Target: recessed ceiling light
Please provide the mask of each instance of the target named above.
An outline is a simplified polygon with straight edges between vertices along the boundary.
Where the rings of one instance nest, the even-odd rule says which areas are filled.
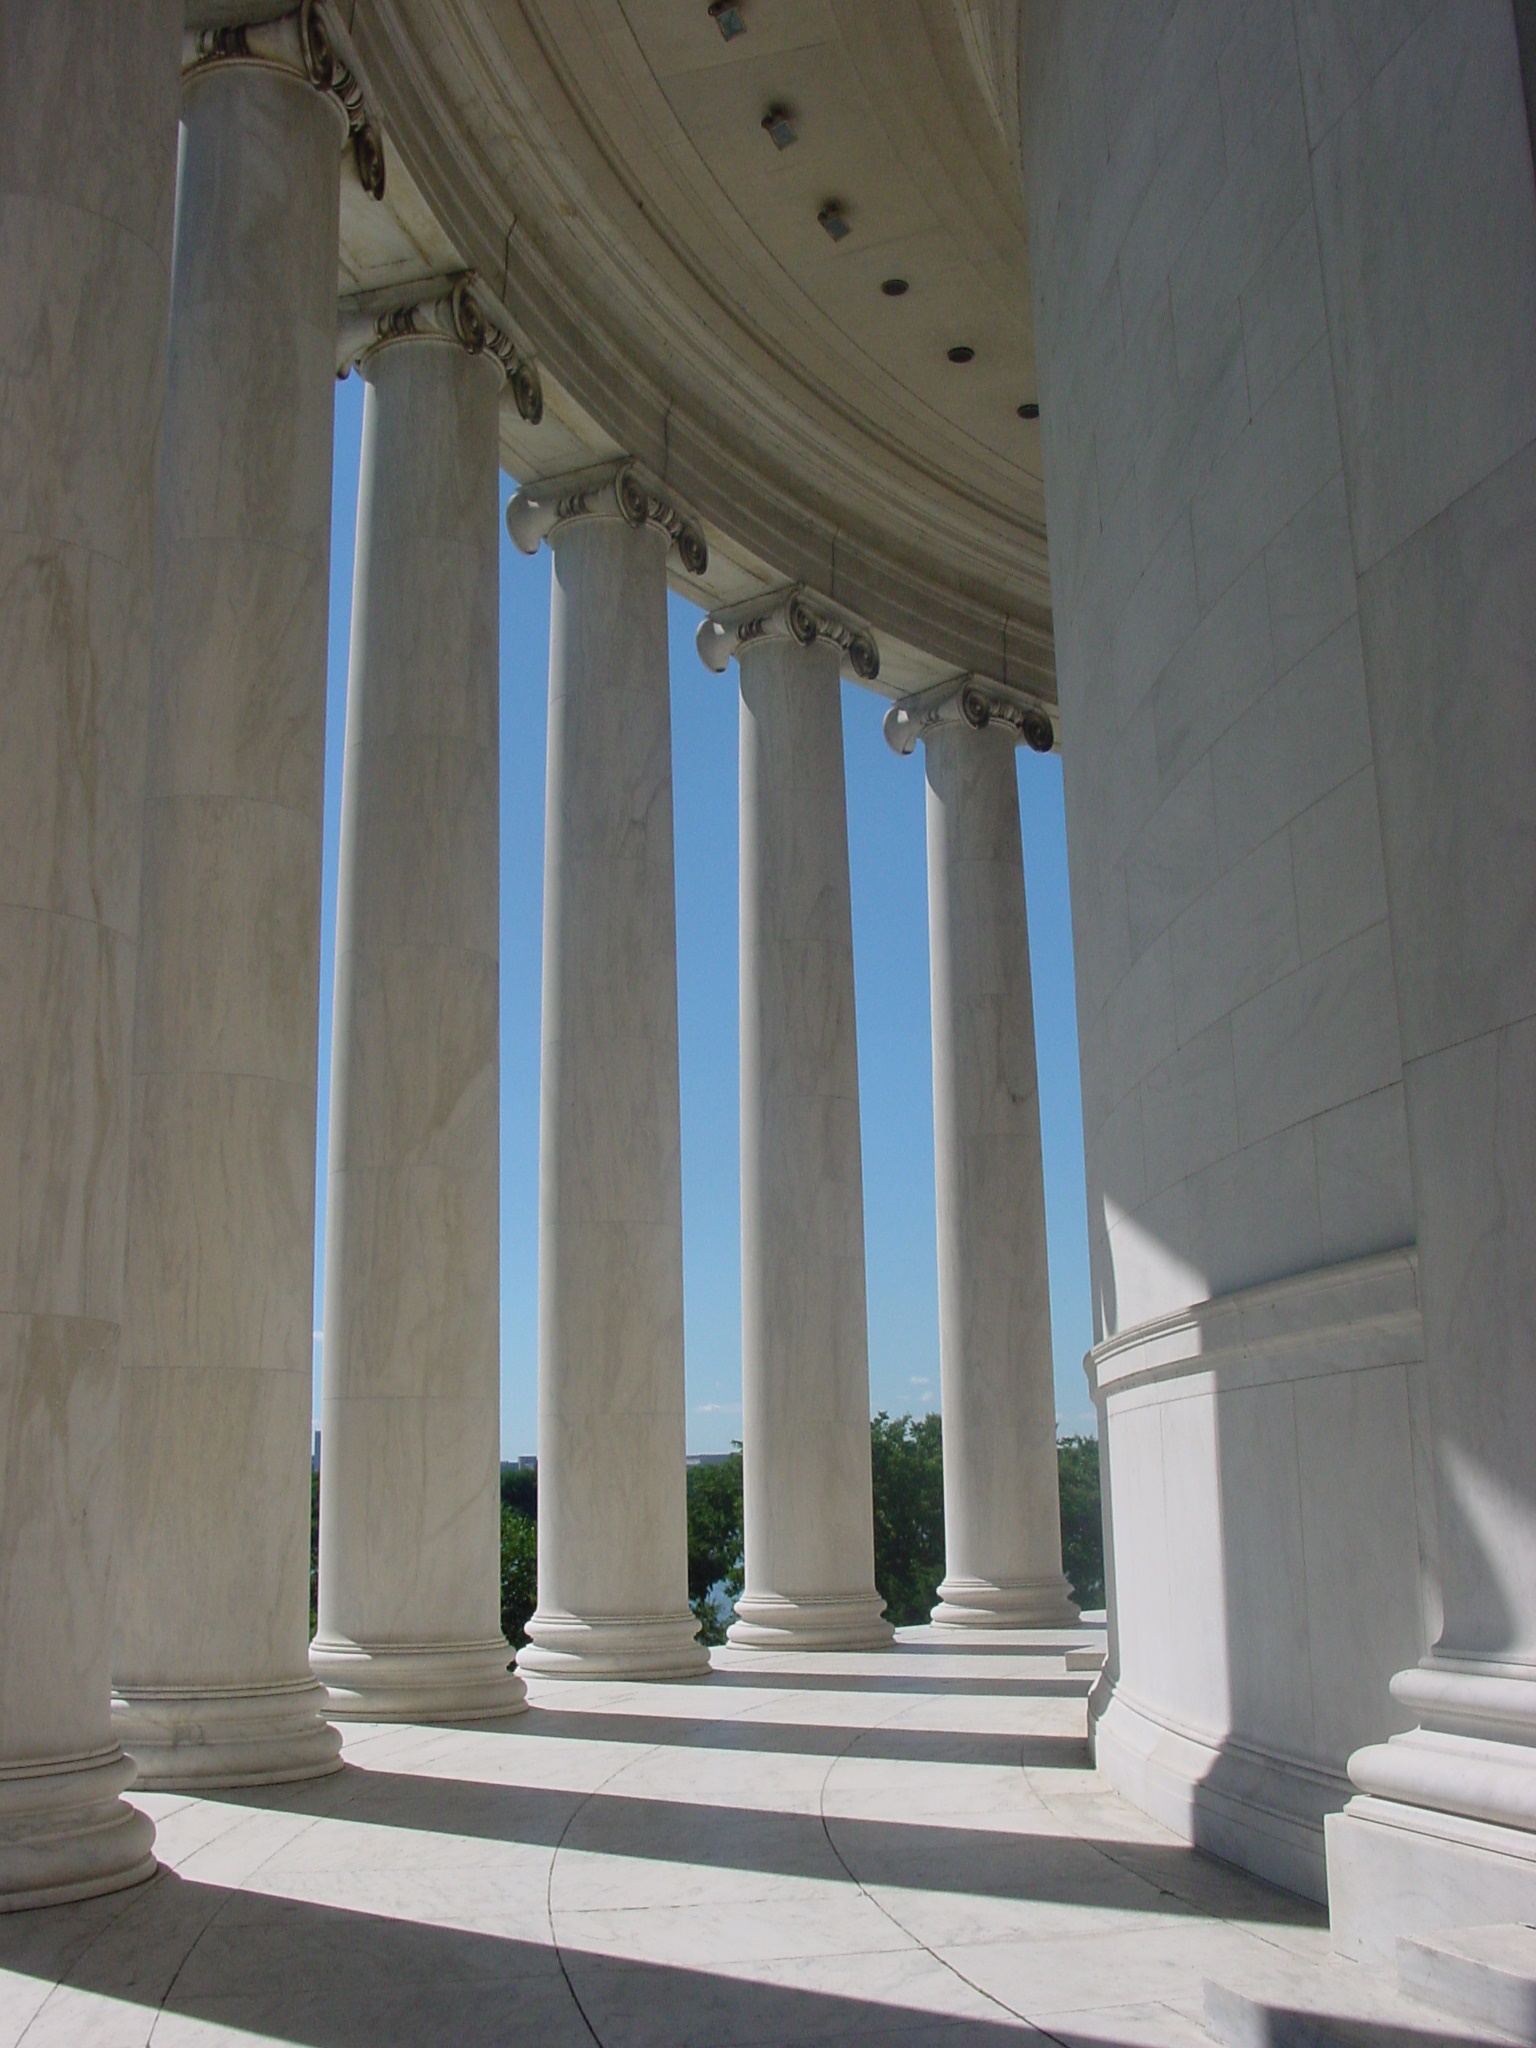
[[[906,278],[897,276],[885,279],[880,286],[881,292],[888,297],[896,298],[905,295],[909,289],[909,282]]]
[[[950,348],[947,352],[948,360],[955,364],[966,364],[973,360],[975,353],[975,349],[967,345],[958,345]]]
[[[818,222],[833,241],[839,242],[851,233],[851,226],[839,201],[829,200],[820,209],[817,216]]]
[[[785,150],[797,140],[797,130],[790,110],[781,105],[775,104],[769,108],[762,118],[761,126],[780,151]]]
[[[742,7],[733,0],[711,0],[708,11],[710,16],[716,23],[723,38],[728,41],[744,33],[747,26]]]
[[[1021,419],[1029,421],[1039,419],[1040,409],[1037,402],[1024,402],[1017,407],[1017,414]]]

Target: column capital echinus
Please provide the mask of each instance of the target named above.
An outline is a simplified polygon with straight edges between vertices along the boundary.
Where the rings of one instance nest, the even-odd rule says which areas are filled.
[[[1015,744],[1021,742],[1039,754],[1051,752],[1057,742],[1052,714],[1036,700],[1005,685],[967,673],[943,681],[892,704],[884,719],[883,732],[889,746],[900,755],[907,756],[937,728],[962,725],[978,732],[991,727],[1011,734]]]
[[[823,640],[837,646],[843,671],[853,680],[871,684],[880,674],[880,653],[873,631],[863,620],[799,583],[713,611],[701,624],[696,635],[697,650],[704,665],[714,673],[724,673],[731,658],[764,641],[786,638],[808,648]]]
[[[539,370],[512,333],[510,318],[472,270],[345,299],[341,304],[337,340],[337,375],[343,377],[389,347],[414,340],[440,341],[498,364],[523,420],[537,426],[544,413]]]
[[[218,68],[236,63],[291,73],[333,100],[346,129],[362,188],[373,200],[381,200],[385,189],[385,159],[382,128],[374,110],[351,40],[329,0],[301,0],[301,4],[264,19],[206,27],[189,27],[184,34],[182,64],[184,86]]]
[[[669,487],[631,457],[526,484],[507,503],[506,522],[510,538],[523,554],[534,555],[543,541],[553,541],[562,527],[585,518],[618,519],[636,529],[654,525],[665,534],[687,576],[701,577],[708,569],[708,548],[701,522],[674,495]]]

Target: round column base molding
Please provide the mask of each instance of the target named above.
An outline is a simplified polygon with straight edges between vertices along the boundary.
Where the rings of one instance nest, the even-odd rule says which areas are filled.
[[[112,1703],[113,1729],[138,1768],[138,1784],[145,1789],[200,1791],[292,1782],[326,1775],[341,1768],[341,1735],[328,1723],[325,1689],[311,1677],[262,1686],[218,1688],[115,1688]]]
[[[1008,1630],[1076,1627],[1080,1614],[1067,1579],[1058,1574],[1036,1579],[992,1581],[979,1578],[947,1576],[937,1589],[939,1598],[930,1615],[933,1626],[956,1630]]]
[[[152,1849],[156,1830],[151,1819],[119,1796],[135,1779],[134,1764],[117,1744],[86,1755],[0,1766],[0,1913],[72,1902],[120,1890],[147,1880],[157,1868]]]
[[[311,1671],[326,1691],[328,1713],[340,1720],[456,1723],[503,1718],[526,1710],[526,1687],[511,1669],[512,1647],[499,1635],[494,1638],[413,1645],[359,1643],[346,1638],[317,1637],[310,1646]]]
[[[894,1628],[884,1617],[884,1601],[873,1589],[869,1593],[795,1597],[769,1593],[746,1593],[736,1601],[736,1619],[727,1631],[728,1643],[737,1648],[786,1651],[858,1651],[888,1648],[894,1640]]]
[[[577,1617],[569,1613],[538,1610],[526,1625],[529,1642],[516,1654],[519,1672],[544,1678],[595,1679],[684,1680],[706,1676],[709,1666],[708,1650],[696,1640],[698,1624],[691,1611],[659,1615]]]
[[[1358,1792],[1406,1807],[1423,1809],[1536,1834],[1536,1670],[1525,1664],[1510,1664],[1432,1653],[1420,1665],[1395,1675],[1390,1684],[1394,1701],[1417,1716],[1421,1725],[1356,1751],[1348,1760],[1348,1774]]]

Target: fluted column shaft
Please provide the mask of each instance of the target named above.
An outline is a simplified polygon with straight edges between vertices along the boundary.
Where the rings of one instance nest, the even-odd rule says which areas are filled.
[[[115,1889],[152,1873],[153,1824],[117,1796],[133,1776],[109,1726],[110,1576],[118,1486],[119,1364],[140,809],[147,697],[155,464],[163,401],[181,20],[181,0],[9,0],[0,17],[0,485],[0,1911]]]
[[[839,647],[822,633],[767,630],[737,641],[740,670],[740,1001],[745,1585],[729,1640],[751,1647],[849,1648],[882,1646],[892,1637],[875,1587],[861,1153]]]
[[[553,531],[546,817],[540,1169],[538,1605],[518,1664],[532,1672],[578,1676],[690,1677],[706,1667],[687,1601],[679,1084],[665,534],[619,475],[590,492],[558,492],[564,511]],[[515,539],[539,544],[526,524],[527,493],[508,511]]]
[[[977,731],[958,717],[935,725],[925,735],[928,870],[946,1565],[933,1620],[954,1627],[1032,1627],[1073,1622],[1077,1613],[1062,1573],[1054,1391],[1039,1107],[1014,730],[1000,719]]]
[[[137,1001],[123,1448],[134,1482],[124,1501],[115,1675],[121,1736],[150,1784],[241,1784],[312,1775],[336,1767],[339,1744],[307,1662],[316,1040],[339,162],[347,131],[338,103],[284,65],[221,58],[195,67],[186,77],[157,572],[150,769],[144,819],[143,951]]]
[[[309,1656],[336,1712],[370,1718],[475,1718],[517,1711],[525,1694],[499,1626],[498,416],[503,373],[494,356],[437,335],[393,341],[367,357],[339,867],[326,1234],[318,1635]]]

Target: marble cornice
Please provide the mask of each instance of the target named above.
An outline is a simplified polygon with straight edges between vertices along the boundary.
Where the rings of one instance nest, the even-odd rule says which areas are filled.
[[[1314,1374],[1318,1350],[1326,1350],[1329,1373],[1362,1370],[1422,1354],[1417,1248],[1409,1246],[1325,1266],[1189,1304],[1103,1339],[1083,1359],[1091,1395],[1097,1401],[1160,1381],[1207,1373],[1229,1384],[1259,1383]]]
[[[984,677],[964,673],[893,704],[884,718],[883,731],[887,742],[898,755],[910,755],[936,728],[958,724],[976,730],[1002,729],[1037,753],[1051,753],[1056,743],[1055,725],[1048,710],[1032,697]]]
[[[637,269],[596,210],[541,107],[545,71],[521,64],[524,11],[508,7],[505,34],[478,0],[372,0],[358,11],[356,34],[388,117],[391,148],[463,260],[500,283],[545,371],[579,427],[661,469],[708,524],[718,557],[749,576],[831,590],[875,627],[888,654],[881,690],[914,650],[927,662],[1001,675],[1054,702],[1055,664],[1043,515],[1020,506],[1004,465],[974,478],[953,476],[933,449],[852,419],[837,394],[806,384],[757,327],[720,319],[716,297],[699,304],[671,263]],[[484,90],[473,119],[466,114],[460,82],[474,78]],[[502,125],[494,155],[483,141],[490,107]]]
[[[538,369],[519,345],[507,316],[488,293],[474,271],[343,299],[338,325],[337,372],[339,378],[387,347],[411,340],[438,340],[474,354],[484,354],[500,366],[521,418],[536,426],[543,416],[543,395]]]
[[[772,639],[787,639],[808,647],[822,639],[838,647],[842,666],[853,680],[873,684],[880,672],[880,653],[874,633],[864,620],[800,583],[712,611],[701,623],[695,639],[701,662],[714,673],[723,673],[733,656],[739,659],[745,650]]]
[[[346,127],[361,186],[372,199],[381,200],[386,182],[383,134],[350,37],[328,0],[302,0],[299,6],[273,17],[257,20],[218,20],[198,26],[194,8],[183,38],[182,78],[190,80],[218,66],[237,62],[282,71],[301,78],[335,102]]]
[[[636,528],[653,524],[665,533],[687,575],[701,577],[708,568],[708,548],[701,523],[675,496],[669,487],[634,459],[626,458],[524,485],[509,501],[506,517],[509,536],[523,554],[534,555],[543,541],[553,539],[561,527],[581,518],[617,518]]]

